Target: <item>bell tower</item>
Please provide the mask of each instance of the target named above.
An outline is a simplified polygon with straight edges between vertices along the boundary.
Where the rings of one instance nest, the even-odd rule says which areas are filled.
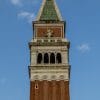
[[[69,55],[69,51],[70,43],[65,37],[65,26],[66,22],[62,20],[61,15],[57,6],[55,0],[43,0],[39,13],[37,17],[36,21],[33,21],[33,35],[32,39],[29,43],[30,53],[30,63],[29,68],[30,86],[30,100],[70,100],[69,88],[70,74]]]

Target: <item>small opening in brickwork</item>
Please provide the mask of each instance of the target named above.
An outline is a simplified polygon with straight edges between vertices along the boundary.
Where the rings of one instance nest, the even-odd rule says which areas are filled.
[[[35,83],[35,89],[38,89],[39,88],[37,83],[36,85]]]

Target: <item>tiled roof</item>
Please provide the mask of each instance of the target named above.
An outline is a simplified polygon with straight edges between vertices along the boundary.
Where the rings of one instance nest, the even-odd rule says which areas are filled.
[[[60,19],[59,15],[60,15],[58,11],[58,9],[56,5],[54,0],[45,0],[44,5],[42,5],[42,10],[40,12],[39,20],[44,21],[52,20],[55,21],[59,21]]]

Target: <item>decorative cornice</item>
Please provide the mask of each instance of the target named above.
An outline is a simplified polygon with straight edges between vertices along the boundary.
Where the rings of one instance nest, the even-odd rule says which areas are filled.
[[[57,81],[64,80],[65,81],[69,81],[69,79],[64,75],[58,75],[60,76],[56,75],[50,75],[52,76],[44,75],[36,75],[32,77],[31,81],[39,80],[40,81],[46,80],[49,81],[56,80]]]
[[[29,66],[29,69],[34,69],[32,70],[37,69],[69,69],[71,67],[68,63],[68,65],[64,64],[37,64],[33,66]]]
[[[70,47],[70,42],[29,42],[29,47],[34,46],[66,46]]]
[[[69,81],[70,75],[70,65],[66,66],[61,66],[63,67],[60,66],[56,67],[58,66],[54,67],[44,66],[46,67],[42,66],[38,67],[40,66],[29,66],[29,73],[30,79],[31,81],[38,80],[50,80],[48,81],[55,80],[65,80]]]

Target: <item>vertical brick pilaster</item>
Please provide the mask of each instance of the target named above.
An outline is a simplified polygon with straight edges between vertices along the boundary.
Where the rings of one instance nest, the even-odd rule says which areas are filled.
[[[43,82],[41,81],[39,81],[39,88],[38,86],[39,91],[39,95],[37,96],[39,96],[39,100],[44,100],[43,97]]]
[[[69,87],[69,82],[67,81],[65,81],[65,100],[70,100],[70,96]]]
[[[57,86],[56,88],[56,81],[52,81],[52,100],[56,100],[57,95],[56,90]]]
[[[48,96],[48,100],[52,100],[52,82],[50,81],[48,82],[49,86],[48,89],[49,95]]]
[[[65,86],[64,81],[60,81],[60,85],[61,93],[61,100],[65,100]]]
[[[57,96],[57,100],[62,100],[60,99],[61,97],[60,85],[60,81],[57,81],[56,84],[57,85],[56,88],[57,86],[56,92]]]
[[[48,84],[49,86],[48,81],[44,80],[46,81],[43,81],[43,92],[42,90],[43,94],[43,100],[48,100],[49,91],[48,90]]]
[[[35,81],[35,88],[34,86],[35,92],[35,100],[39,100],[39,81]]]

